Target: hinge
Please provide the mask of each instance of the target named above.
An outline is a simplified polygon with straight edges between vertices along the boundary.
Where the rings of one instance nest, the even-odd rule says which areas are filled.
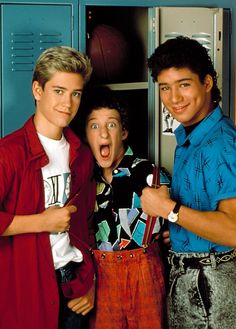
[[[154,16],[152,19],[152,32],[154,32],[155,34],[156,30],[156,19]]]

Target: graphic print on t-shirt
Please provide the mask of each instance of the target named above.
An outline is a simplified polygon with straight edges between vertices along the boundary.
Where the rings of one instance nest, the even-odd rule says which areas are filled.
[[[46,208],[56,205],[59,206],[63,206],[68,198],[69,197],[70,189],[70,183],[71,177],[70,173],[62,173],[62,174],[46,177],[44,177],[45,200],[45,204]]]

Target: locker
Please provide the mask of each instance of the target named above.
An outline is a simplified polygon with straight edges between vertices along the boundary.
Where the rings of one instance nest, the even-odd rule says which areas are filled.
[[[39,54],[45,49],[53,46],[62,45],[72,46],[72,5],[24,4],[6,4],[1,6],[2,49],[2,70],[1,85],[2,87],[1,136],[4,136],[10,132],[20,127],[25,121],[34,111],[34,103],[31,91],[31,80],[35,61]]]

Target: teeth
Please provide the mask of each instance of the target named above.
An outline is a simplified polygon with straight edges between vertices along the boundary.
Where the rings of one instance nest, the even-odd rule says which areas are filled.
[[[182,106],[174,109],[177,111],[181,110],[185,108],[185,106]]]

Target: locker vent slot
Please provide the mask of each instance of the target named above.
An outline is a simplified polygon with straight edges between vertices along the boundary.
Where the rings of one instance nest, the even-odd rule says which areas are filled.
[[[34,67],[35,60],[37,55],[37,50],[39,54],[40,53],[47,48],[62,44],[62,33],[40,33],[36,34],[32,32],[26,32],[28,33],[21,32],[16,33],[12,32],[11,35],[11,71],[16,72],[20,72],[33,71]]]
[[[23,33],[11,33],[11,70],[14,71],[33,71],[34,59],[33,61],[34,43],[34,33],[30,32],[26,33],[21,32]]]
[[[40,40],[39,39],[40,45],[40,50],[42,51],[46,49],[47,48],[55,46],[62,44],[62,34],[60,33],[50,33],[44,34],[46,33],[41,33],[39,34]]]

